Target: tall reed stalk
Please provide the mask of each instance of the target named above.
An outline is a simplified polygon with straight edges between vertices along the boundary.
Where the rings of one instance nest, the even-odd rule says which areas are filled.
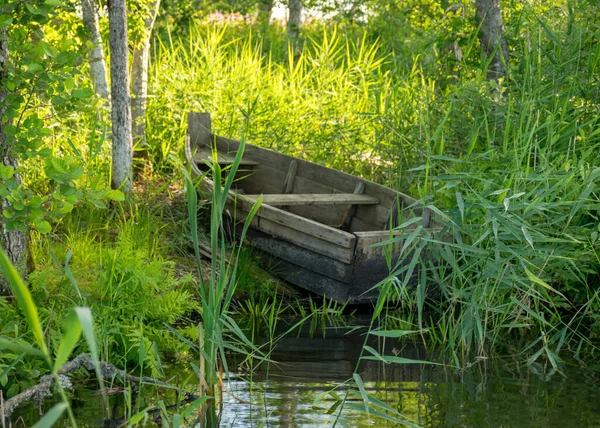
[[[198,212],[197,187],[187,171],[183,170],[185,178],[191,236],[200,280],[198,291],[201,299],[202,309],[202,320],[199,324],[199,364],[197,368],[201,395],[206,394],[215,398],[215,388],[222,393],[223,375],[228,373],[225,349],[240,351],[244,349],[257,350],[247,338],[234,319],[229,316],[229,308],[237,284],[238,262],[243,241],[251,221],[261,205],[262,197],[256,201],[242,226],[238,243],[229,250],[225,239],[224,212],[227,205],[233,201],[230,191],[244,152],[245,140],[242,139],[239,149],[233,162],[224,175],[218,162],[218,154],[213,150],[213,162],[210,166],[213,178],[200,177],[202,189],[210,188],[210,245],[212,257],[207,282],[203,281],[203,269],[199,246],[200,238],[197,224]],[[216,424],[215,401],[211,400],[203,409],[207,427]]]

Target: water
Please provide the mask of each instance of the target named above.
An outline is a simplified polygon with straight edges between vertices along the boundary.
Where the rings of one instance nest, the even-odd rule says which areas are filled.
[[[403,415],[415,425],[429,427],[600,427],[600,377],[598,373],[575,366],[568,366],[565,377],[557,373],[549,375],[539,366],[530,367],[517,360],[477,361],[472,367],[462,370],[447,370],[431,365],[385,365],[375,361],[362,361],[358,368],[366,391]],[[339,414],[340,402],[326,392],[335,390],[338,397],[343,397],[350,384],[346,382],[351,378],[357,363],[364,338],[361,334],[346,334],[348,329],[327,329],[324,339],[320,333],[315,337],[286,337],[280,341],[271,358],[278,363],[263,364],[253,369],[252,376],[244,365],[232,375],[224,395],[222,427],[308,427],[332,425]],[[92,389],[79,388],[73,401],[76,417],[85,427],[120,426],[127,407],[122,393],[111,398],[112,414],[108,418],[103,411],[101,401]],[[369,416],[365,412],[345,407],[338,422],[354,427],[371,426],[397,426],[397,424]],[[425,359],[429,356],[420,345],[387,342],[385,350],[410,359]],[[172,394],[147,387],[140,399],[133,401],[133,408],[142,409],[163,399],[166,405],[175,402]],[[183,379],[193,373],[187,366],[179,364],[170,368]],[[30,407],[20,413],[26,422],[35,420],[38,411]],[[360,396],[350,395],[350,406],[359,407],[363,404]],[[314,398],[324,395],[316,404]]]

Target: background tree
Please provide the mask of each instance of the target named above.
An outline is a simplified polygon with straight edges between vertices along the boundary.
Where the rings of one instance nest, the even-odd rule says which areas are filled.
[[[11,149],[9,142],[9,137],[6,132],[7,128],[11,126],[13,121],[11,116],[6,114],[9,107],[7,100],[9,93],[6,84],[8,76],[9,46],[9,42],[7,28],[0,28],[0,148],[2,152],[2,161],[4,169],[18,168],[18,161]],[[2,221],[0,232],[0,244],[11,260],[11,261],[20,272],[27,273],[27,235],[24,231],[14,230],[8,230],[5,221]],[[0,282],[0,295],[8,294],[10,289],[4,278]],[[3,210],[7,209],[8,201],[5,194],[1,200]],[[18,175],[14,175],[14,179],[20,184],[20,179]]]
[[[302,0],[289,0],[288,7],[289,16],[288,17],[287,30],[287,34],[289,38],[293,40],[297,40],[299,36],[300,32],[301,22],[301,18],[303,6]]]
[[[506,75],[506,70],[505,66],[509,61],[509,57],[508,44],[504,35],[504,29],[500,5],[500,0],[476,0],[476,14],[480,31],[480,40],[482,51],[486,59],[489,63],[487,70],[487,78],[497,80]]]
[[[111,95],[112,143],[113,147],[112,158],[112,172],[111,185],[113,189],[119,189],[128,194],[131,192],[132,182],[132,125],[129,88],[127,19],[126,5],[125,0],[112,0],[109,5],[110,50],[111,56],[110,66],[111,80]]]
[[[140,41],[135,46],[133,53],[133,57],[131,73],[131,109],[132,121],[133,141],[139,149],[140,153],[146,153],[145,119],[147,103],[148,81],[148,73],[150,42],[153,28],[160,5],[160,0],[152,0],[148,3],[143,5],[144,11],[143,27]]]
[[[108,99],[109,94],[106,65],[102,45],[103,46],[97,14],[97,9],[95,4],[95,0],[81,0],[83,22],[86,29],[90,34],[90,40],[94,47],[89,52],[89,58],[90,74],[95,93],[102,98]]]

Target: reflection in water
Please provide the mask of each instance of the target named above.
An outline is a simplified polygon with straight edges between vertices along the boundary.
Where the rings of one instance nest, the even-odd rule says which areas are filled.
[[[558,374],[546,379],[530,370],[528,366],[504,362],[479,362],[466,371],[447,371],[431,365],[384,365],[375,361],[362,361],[358,369],[368,392],[389,405],[418,425],[432,427],[600,427],[600,383],[597,373],[573,367],[568,369],[566,378]],[[358,360],[365,336],[358,334],[346,334],[346,329],[330,329],[324,337],[318,336],[311,339],[302,334],[298,337],[289,336],[281,340],[273,351],[272,358],[276,363],[258,365],[250,377],[233,373],[227,386],[232,394],[225,394],[222,427],[290,427],[333,425],[339,410],[333,397],[326,395],[315,404],[315,397],[334,389],[340,397],[344,395]],[[80,390],[74,400],[74,410],[82,427],[118,426],[104,419],[100,399],[89,390]],[[169,391],[147,388],[141,398],[133,402],[134,413],[162,399],[168,405],[176,401]],[[367,414],[345,408],[341,416],[348,426],[395,426],[390,422],[369,418]],[[421,347],[411,344],[399,346],[388,341],[385,347],[388,354],[396,351],[401,357],[424,360],[428,358]],[[111,399],[113,421],[126,416],[125,400],[122,395]],[[180,373],[181,380],[192,373],[173,366],[173,372]],[[34,421],[38,411],[30,409],[24,420]],[[350,396],[351,400],[360,404],[359,397]]]
[[[547,379],[531,371],[528,366],[514,363],[481,361],[465,371],[447,371],[433,365],[386,365],[376,361],[362,360],[357,367],[368,393],[383,401],[417,425],[436,427],[573,427],[600,426],[600,383],[597,374],[573,367],[568,370],[566,377],[556,374]],[[344,329],[329,329],[324,337],[287,337],[281,340],[273,351],[272,358],[278,364],[263,365],[254,371],[251,382],[234,377],[230,387],[236,397],[252,404],[246,404],[230,396],[225,397],[224,426],[319,426],[335,422],[338,409],[332,409],[337,401],[327,396],[314,405],[315,398],[320,394],[335,389],[340,397],[350,385],[342,385],[353,375],[365,337],[359,334],[348,335]],[[396,353],[405,358],[417,360],[435,360],[418,345],[392,343],[388,339],[388,343],[368,343],[390,355]],[[345,409],[342,416],[349,426],[393,426],[394,424],[368,417],[365,413]],[[351,396],[351,400],[360,401],[357,397]]]

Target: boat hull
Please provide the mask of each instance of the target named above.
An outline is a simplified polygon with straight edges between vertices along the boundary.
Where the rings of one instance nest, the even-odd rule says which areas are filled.
[[[247,144],[237,176],[236,187],[230,194],[228,209],[234,223],[239,225],[245,220],[258,196],[262,194],[265,201],[260,207],[252,220],[247,239],[253,245],[260,260],[272,273],[290,283],[309,291],[343,303],[359,303],[375,300],[378,295],[378,287],[395,270],[402,266],[401,260],[411,260],[411,255],[402,253],[402,242],[400,234],[386,229],[416,217],[409,228],[414,229],[420,224],[426,231],[435,229],[429,213],[413,199],[403,193],[351,175],[253,145]],[[238,141],[216,136],[211,131],[210,116],[202,113],[190,113],[186,149],[186,155],[194,173],[203,174],[212,155],[211,146],[218,152],[218,162],[226,166],[239,147]],[[209,191],[213,182],[204,178],[201,188]]]

